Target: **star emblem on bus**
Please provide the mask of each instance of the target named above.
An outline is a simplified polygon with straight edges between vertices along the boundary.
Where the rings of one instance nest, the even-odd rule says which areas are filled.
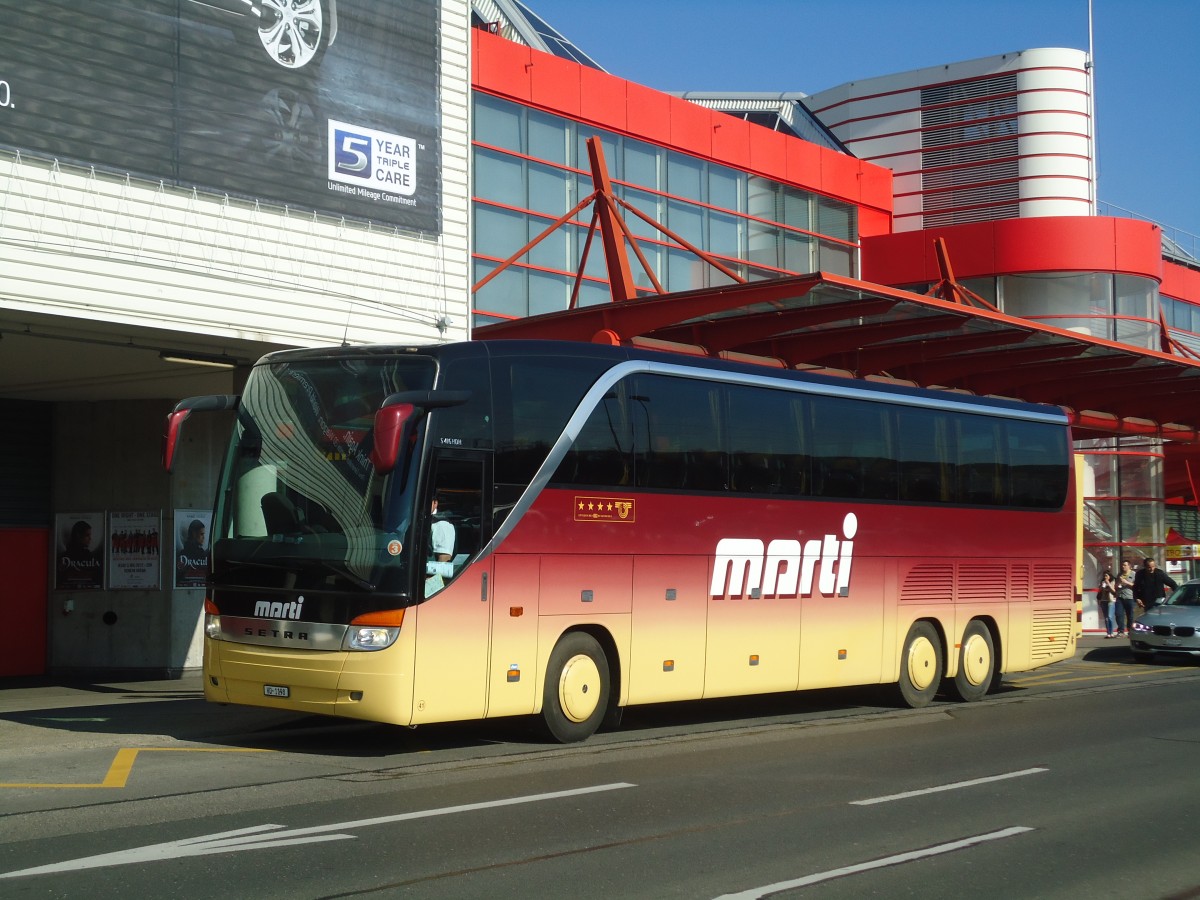
[[[574,520],[584,522],[635,522],[635,499],[597,496],[576,496],[574,504]]]

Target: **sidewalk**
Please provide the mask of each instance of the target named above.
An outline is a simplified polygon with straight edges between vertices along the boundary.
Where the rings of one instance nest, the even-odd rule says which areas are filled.
[[[182,678],[169,680],[93,682],[78,679],[60,680],[49,677],[39,677],[0,679],[0,715],[23,712],[153,701],[202,698],[201,673],[197,670],[183,674]]]

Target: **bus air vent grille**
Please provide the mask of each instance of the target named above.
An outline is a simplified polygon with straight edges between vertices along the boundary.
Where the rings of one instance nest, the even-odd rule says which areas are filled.
[[[1071,633],[1073,626],[1073,617],[1070,613],[1056,610],[1039,610],[1035,608],[1033,612],[1031,637],[1032,641],[1031,656],[1034,661],[1064,657],[1071,646]]]
[[[953,564],[923,564],[915,566],[907,573],[901,589],[900,603],[953,603],[954,569]]]
[[[958,571],[957,602],[1004,602],[1007,598],[1007,588],[1008,580],[1005,566],[1001,564],[961,564]]]

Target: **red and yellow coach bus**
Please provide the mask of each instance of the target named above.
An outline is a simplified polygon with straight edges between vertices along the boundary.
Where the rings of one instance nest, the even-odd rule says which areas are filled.
[[[941,689],[968,702],[995,690],[1002,676],[1073,656],[1075,646],[1076,487],[1067,417],[1057,408],[582,343],[505,341],[418,347],[352,347],[272,353],[255,365],[241,396],[183,400],[168,419],[164,458],[169,469],[182,422],[194,409],[235,409],[236,421],[217,495],[205,613],[204,684],[208,700],[409,725],[536,714],[557,741],[583,740],[629,705],[848,685],[893,684],[902,703],[922,707]]]

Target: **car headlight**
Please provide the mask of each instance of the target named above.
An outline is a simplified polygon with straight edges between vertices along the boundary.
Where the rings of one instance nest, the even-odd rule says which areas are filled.
[[[1134,621],[1130,630],[1137,633],[1146,634],[1150,633],[1152,631],[1152,627],[1140,621]]]

